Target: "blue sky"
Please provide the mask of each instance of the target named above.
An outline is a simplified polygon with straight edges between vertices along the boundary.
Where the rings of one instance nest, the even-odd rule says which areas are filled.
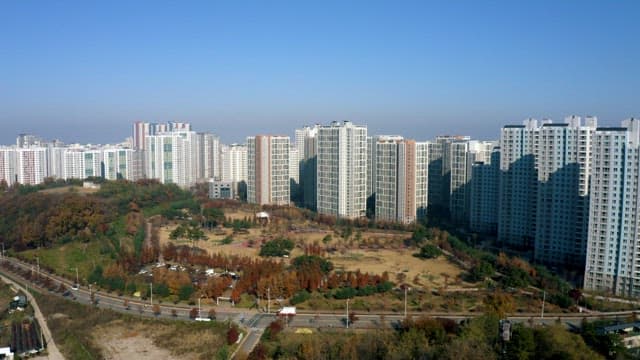
[[[289,133],[301,125],[347,119],[368,125],[370,134],[400,134],[423,141],[439,134],[467,134],[480,139],[497,138],[502,124],[519,123],[526,117],[550,117],[558,122],[568,114],[598,115],[601,124],[615,125],[629,116],[640,116],[640,46],[640,1],[344,1],[231,1],[168,1],[49,1],[9,0],[0,2],[0,144],[13,143],[17,133],[28,132],[72,142],[116,142],[130,135],[132,121],[189,121],[197,130],[217,132],[226,143],[259,133]]]

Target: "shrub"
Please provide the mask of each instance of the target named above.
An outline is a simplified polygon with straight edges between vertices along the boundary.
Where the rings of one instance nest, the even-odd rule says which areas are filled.
[[[305,290],[302,290],[294,294],[290,301],[292,305],[295,305],[303,302],[308,300],[310,297],[310,293]]]
[[[418,257],[423,259],[427,259],[436,258],[442,254],[442,252],[437,246],[429,244],[425,244],[427,245],[422,246],[419,253],[414,254],[415,257]]]

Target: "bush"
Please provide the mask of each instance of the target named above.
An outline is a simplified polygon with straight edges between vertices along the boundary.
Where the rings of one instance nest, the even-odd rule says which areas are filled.
[[[227,332],[227,344],[230,345],[234,344],[237,341],[239,337],[239,333],[236,327],[234,326],[233,326],[229,328]]]
[[[180,300],[181,300],[185,301],[190,299],[195,290],[193,286],[189,284],[185,285],[183,285],[179,290],[179,295],[178,293]]]
[[[491,276],[495,273],[495,269],[493,267],[489,262],[481,261],[473,267],[469,272],[468,279],[472,282],[482,281],[487,277]]]
[[[335,299],[346,299],[355,297],[357,295],[357,291],[354,288],[350,287],[343,287],[345,288],[340,288],[335,291],[334,296]]]
[[[414,254],[414,256],[419,258],[426,259],[436,258],[442,254],[442,252],[437,246],[429,244],[425,244],[427,245],[422,246],[419,253]]]
[[[293,241],[289,239],[281,237],[267,242],[261,248],[259,255],[264,256],[281,257],[290,253],[294,246]]]
[[[233,237],[231,236],[226,236],[226,237],[222,239],[221,243],[225,245],[230,244],[233,242]]]
[[[308,300],[310,297],[310,293],[305,290],[302,290],[294,294],[290,301],[291,304],[294,305],[301,303]]]

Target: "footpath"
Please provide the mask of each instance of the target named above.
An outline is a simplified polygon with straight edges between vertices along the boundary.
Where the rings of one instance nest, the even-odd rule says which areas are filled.
[[[36,359],[64,360],[63,356],[57,347],[53,339],[49,328],[46,319],[41,312],[37,303],[31,294],[23,287],[14,281],[0,274],[0,278],[4,282],[11,285],[16,289],[21,291],[27,295],[27,299],[34,310],[35,317],[39,324],[47,346],[46,349],[48,354],[39,356]]]

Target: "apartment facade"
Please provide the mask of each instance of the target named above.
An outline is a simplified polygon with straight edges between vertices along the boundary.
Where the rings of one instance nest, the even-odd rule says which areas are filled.
[[[317,145],[317,211],[322,214],[352,219],[366,216],[367,174],[367,128],[346,121],[342,123],[334,122],[329,125],[319,127]]]
[[[414,222],[426,214],[427,200],[427,183],[428,175],[427,170],[428,146],[426,142],[416,142],[412,140],[397,139],[397,137],[377,137],[376,142],[376,187],[375,214],[376,220],[399,222],[409,224]]]
[[[263,205],[267,204],[272,205],[288,205],[290,201],[290,185],[289,158],[290,140],[288,136],[259,135],[247,138],[247,202]]]
[[[196,137],[195,132],[187,131],[171,131],[148,136],[145,140],[145,157],[146,177],[159,180],[162,183],[174,183],[181,187],[187,188],[196,184],[197,174]]]
[[[640,237],[640,188],[638,179],[640,178],[640,119],[629,119],[622,122],[622,127],[605,127],[597,128],[592,139],[590,200],[588,233],[584,285],[585,290],[603,291],[625,296],[640,297],[640,247],[637,242]]]

